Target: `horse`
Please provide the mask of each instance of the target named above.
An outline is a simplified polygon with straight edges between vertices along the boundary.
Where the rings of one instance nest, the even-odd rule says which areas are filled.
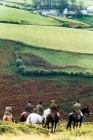
[[[83,117],[85,113],[90,114],[92,114],[89,109],[89,107],[84,107],[84,109],[83,107],[81,111],[83,115],[82,116],[80,115],[79,114],[77,118],[77,114],[73,112],[72,114],[71,112],[69,116],[68,120],[69,118],[67,125],[66,129],[67,128],[68,130],[69,126],[71,131],[71,125],[73,121],[73,129],[76,127],[74,126],[78,127],[78,123],[80,123],[79,126],[80,128],[83,120]]]
[[[26,122],[27,117],[30,115],[30,112],[24,112],[20,115],[19,122]]]
[[[40,114],[32,113],[27,117],[26,121],[26,125],[31,124],[42,124],[43,126],[44,121],[44,117],[39,115]]]
[[[45,119],[45,124],[43,126],[44,129],[47,125],[49,130],[49,124],[52,123],[51,131],[52,133],[55,132],[57,123],[58,123],[59,119],[59,113],[55,115],[55,113],[51,112],[50,109],[48,109],[44,111],[44,115],[43,116]]]
[[[12,122],[12,119],[10,115],[4,115],[3,117],[3,121],[8,121]]]

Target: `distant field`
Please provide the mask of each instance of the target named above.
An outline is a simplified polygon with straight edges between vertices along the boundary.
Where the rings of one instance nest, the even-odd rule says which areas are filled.
[[[29,60],[30,60],[30,58],[29,54],[33,54],[43,59],[44,62],[44,60],[49,64],[55,66],[56,69],[60,67],[61,72],[63,70],[71,72],[72,71],[85,71],[87,69],[93,70],[93,64],[92,66],[93,61],[92,63],[93,59],[93,55],[85,54],[71,53],[69,52],[57,51],[45,49],[36,48],[30,47],[23,45],[20,49],[20,53],[22,54],[23,58],[25,58]],[[32,65],[33,64],[29,65],[30,70],[32,66],[33,69]],[[42,64],[38,62],[38,68],[39,67],[40,67],[39,65]],[[29,53],[28,54],[28,55],[25,54]],[[37,59],[39,59],[38,57]],[[28,68],[28,65],[27,66]]]
[[[38,48],[29,46],[22,44],[21,45],[20,50],[20,54],[22,58],[24,65],[28,70],[35,70],[40,69],[53,70],[69,72],[86,72],[84,71],[89,70],[93,71],[93,55],[85,54],[81,54],[69,52],[59,51],[47,49],[42,48]],[[0,50],[1,50],[0,57],[0,62],[1,68],[0,66],[0,71],[4,70],[10,73],[14,73],[17,72],[16,62],[15,53],[15,48],[17,43],[16,42],[14,43],[10,41],[8,41],[0,40],[0,45],[1,43]]]
[[[24,0],[4,0],[7,1],[12,2],[25,3]],[[32,0],[26,0],[26,3],[32,3]]]
[[[63,24],[61,22],[50,17],[45,17],[37,14],[33,14],[29,11],[22,10],[13,8],[9,8],[4,6],[0,6],[0,19],[1,21],[14,22],[25,24],[29,24],[42,25],[59,25]]]
[[[9,23],[13,22],[11,23],[17,22],[19,24],[26,24],[41,25],[49,25],[58,26],[62,26],[63,23],[68,23],[71,25],[69,26],[74,28],[76,26],[86,27],[89,26],[89,25],[83,22],[81,22],[76,20],[68,19],[60,17],[53,16],[49,17],[51,16],[48,17],[42,16],[39,14],[34,14],[29,11],[22,10],[13,8],[11,8],[4,6],[0,6],[0,21],[3,22],[11,22]]]
[[[93,0],[81,0],[82,3],[83,1],[84,6],[86,6],[93,5]],[[80,0],[76,0],[78,4],[79,2],[80,4]]]
[[[0,24],[0,38],[3,39],[8,39],[22,42],[26,44],[34,46],[43,48],[47,48],[57,50],[61,50],[74,52],[83,53],[88,53],[93,54],[93,32],[91,31],[82,30],[67,28],[52,27],[48,26],[32,26],[22,25],[4,24]]]

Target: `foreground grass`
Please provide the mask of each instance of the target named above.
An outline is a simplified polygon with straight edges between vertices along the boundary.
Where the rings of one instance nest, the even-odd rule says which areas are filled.
[[[23,123],[16,124],[12,123],[8,123],[0,122],[0,140],[13,140],[11,139],[16,140],[23,140],[27,139],[32,140],[32,139],[37,140],[42,140],[40,139],[45,140],[85,140],[85,136],[86,138],[86,140],[91,140],[93,139],[92,135],[93,137],[93,123],[83,123],[81,127],[82,128],[78,128],[74,130],[72,129],[71,131],[66,129],[65,130],[66,123],[61,123],[61,124],[57,126],[56,132],[57,133],[53,134],[49,132],[51,131],[46,128],[41,128],[41,126],[37,125],[29,125],[27,126]],[[5,131],[3,133],[3,130],[7,130]],[[13,132],[12,130],[11,128],[13,128]],[[2,134],[1,132],[2,130]],[[8,128],[10,129],[7,129]]]

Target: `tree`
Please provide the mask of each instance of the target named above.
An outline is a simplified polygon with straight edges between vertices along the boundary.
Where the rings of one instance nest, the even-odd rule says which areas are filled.
[[[76,0],[70,0],[72,4],[76,2]]]

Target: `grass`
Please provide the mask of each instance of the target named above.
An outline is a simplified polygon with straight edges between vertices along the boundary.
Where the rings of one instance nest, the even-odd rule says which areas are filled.
[[[69,28],[70,29],[64,28],[55,27],[43,26],[34,26],[20,25],[4,24],[0,24],[0,38],[6,39],[13,40],[25,43],[26,44],[31,45],[35,47],[45,48],[57,50],[60,50],[73,52],[84,53],[88,53],[92,54],[93,52],[93,42],[92,35],[93,37],[93,32],[84,30],[73,29]]]
[[[85,7],[91,5],[93,5],[93,1],[91,0],[82,0],[81,2],[83,3]],[[76,0],[78,4],[79,2],[80,4],[80,0]]]
[[[11,8],[4,6],[0,6],[0,20],[3,21],[12,22],[16,22],[20,24],[20,23],[23,24],[27,24],[42,25],[61,25],[61,22],[50,17],[45,17],[38,14],[34,14],[29,11],[22,10],[13,8]]]
[[[92,59],[93,61],[93,56],[88,54],[83,54],[73,53],[61,51],[56,51],[44,49],[34,48],[29,47],[25,46],[27,47],[21,47],[20,50],[21,53],[25,53],[27,52],[32,53],[38,56],[39,56],[45,60],[52,65],[61,66],[59,67],[63,66],[65,70],[65,66],[68,66],[68,69],[74,69],[75,72],[75,67],[73,68],[69,68],[70,65],[75,66],[81,67],[81,69],[86,70],[84,69],[89,69],[93,70]]]
[[[29,46],[22,44],[21,44],[20,48],[20,52],[21,56],[29,62],[29,60],[33,59],[33,55],[31,59],[30,56],[31,54],[35,55],[35,57],[33,62],[30,66],[30,64],[24,64],[26,68],[26,69],[30,70],[39,69],[45,69],[46,66],[48,70],[49,69],[53,69],[58,71],[73,72],[86,72],[84,71],[89,70],[93,71],[93,64],[92,66],[93,55],[89,54],[74,53],[70,52],[62,51],[58,51],[49,49],[39,48]],[[3,40],[0,40],[0,45],[1,43],[0,49],[2,53],[2,55],[0,55],[0,60],[2,61],[0,69],[0,71],[4,71],[4,70],[11,73],[16,73],[17,71],[16,61],[15,52],[16,42],[7,41]]]
[[[53,18],[57,20],[63,22],[61,23],[66,23],[70,24],[70,26],[74,28],[74,27],[79,26],[84,27],[88,27],[89,25],[83,22],[76,20],[65,18],[54,16],[50,16]]]
[[[0,39],[0,61],[1,59],[0,67],[0,71],[6,71],[13,74],[14,73],[18,70],[17,69],[15,63],[15,56],[14,55],[15,47],[13,42],[1,41]]]
[[[91,123],[82,123],[82,124],[81,128],[73,129],[71,131],[68,129],[67,131],[65,128],[66,124],[67,123],[63,122],[59,125],[58,125],[56,129],[56,133],[55,134],[51,134],[50,132],[51,131],[46,128],[42,128],[38,125],[33,126],[33,125],[26,126],[25,124],[20,124],[22,123],[17,124],[6,122],[8,123],[5,123],[1,122],[0,124],[0,128],[4,128],[3,127],[6,129],[0,129],[0,131],[6,130],[4,131],[6,132],[2,132],[0,135],[0,140],[13,140],[11,139],[16,140],[23,140],[27,139],[32,140],[32,139],[37,140],[41,140],[39,139],[46,140],[84,140],[86,136],[86,140],[92,140],[93,130],[93,124]],[[13,129],[12,128],[16,131],[9,131]]]
[[[8,0],[6,1],[12,2],[25,3],[24,0]],[[31,4],[31,0],[26,0],[26,4],[27,3]]]

